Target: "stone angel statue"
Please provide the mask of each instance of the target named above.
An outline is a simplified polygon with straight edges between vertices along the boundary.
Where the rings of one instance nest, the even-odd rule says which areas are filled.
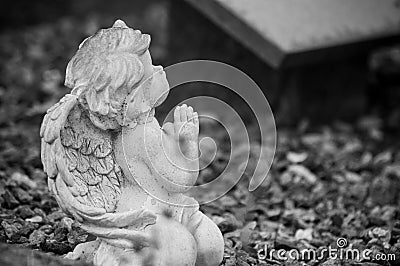
[[[42,144],[41,158],[48,177],[48,185],[62,210],[74,218],[83,229],[97,237],[96,241],[80,244],[66,258],[78,259],[98,265],[219,265],[222,260],[224,245],[222,235],[217,226],[199,210],[197,201],[183,194],[195,183],[198,173],[198,143],[199,121],[197,113],[187,105],[178,106],[174,111],[174,121],[160,126],[154,115],[154,108],[162,103],[168,95],[169,86],[162,66],[153,66],[149,50],[150,36],[129,28],[122,20],[117,20],[111,28],[101,30],[81,43],[78,50],[67,66],[65,84],[72,91],[46,112],[40,131]]]

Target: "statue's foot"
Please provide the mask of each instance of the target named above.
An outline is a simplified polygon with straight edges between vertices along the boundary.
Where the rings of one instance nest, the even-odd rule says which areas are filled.
[[[149,265],[156,266],[194,266],[196,261],[197,251],[197,246],[195,240],[189,231],[183,225],[172,219],[161,216],[158,216],[156,224],[146,227],[145,231],[151,233],[152,237],[152,244],[139,250],[129,249],[125,249],[111,245],[105,241],[101,243],[94,259],[94,266],[132,266],[130,265],[141,266]]]
[[[79,244],[76,246],[73,252],[69,252],[65,257],[67,259],[76,260],[80,260],[89,263],[93,263],[93,259],[96,252],[99,246],[100,242],[100,240],[94,240],[96,241],[92,241]]]

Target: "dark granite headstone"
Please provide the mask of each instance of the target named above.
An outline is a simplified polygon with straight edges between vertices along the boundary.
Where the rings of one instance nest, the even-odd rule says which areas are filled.
[[[395,0],[302,0],[251,0],[247,1],[239,0],[207,0],[203,1],[187,0],[196,8],[235,38],[244,44],[269,64],[274,67],[280,67],[286,65],[315,62],[324,58],[311,56],[298,62],[292,58],[301,54],[318,50],[326,50],[324,54],[328,54],[331,48],[352,44],[364,43],[400,35],[400,2]]]
[[[248,0],[186,0],[187,5],[182,1],[171,1],[171,47],[175,53],[190,49],[191,54],[181,54],[180,60],[195,59],[208,59],[219,60],[240,68],[255,80],[262,88],[266,94],[278,119],[295,122],[304,117],[320,121],[335,119],[352,119],[365,112],[368,107],[366,96],[368,67],[367,63],[369,54],[373,49],[400,41],[400,2],[395,0],[301,0]],[[173,41],[177,38],[186,40],[183,45]]]

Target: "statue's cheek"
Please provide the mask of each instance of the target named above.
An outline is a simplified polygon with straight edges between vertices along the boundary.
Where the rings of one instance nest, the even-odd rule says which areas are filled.
[[[154,107],[158,106],[163,103],[166,99],[169,93],[169,85],[164,72],[160,72],[162,73],[155,73],[154,79],[153,80],[153,84],[152,88],[151,93],[152,102]]]

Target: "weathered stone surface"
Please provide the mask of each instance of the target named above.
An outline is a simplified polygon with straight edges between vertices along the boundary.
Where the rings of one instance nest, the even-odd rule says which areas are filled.
[[[41,157],[50,187],[63,211],[74,218],[86,232],[98,238],[94,241],[80,244],[67,257],[73,259],[79,259],[98,265],[218,265],[222,261],[224,246],[222,235],[216,224],[200,211],[197,201],[182,194],[195,184],[198,174],[198,145],[199,123],[198,115],[191,107],[184,104],[175,109],[173,123],[165,123],[162,128],[154,117],[154,109],[164,101],[169,91],[169,85],[162,67],[152,65],[152,59],[149,52],[150,36],[127,27],[124,22],[117,20],[111,28],[101,30],[81,43],[77,52],[67,66],[65,85],[73,90],[47,111],[40,132],[42,143]],[[53,239],[43,239],[43,234],[37,231],[31,237],[31,242],[39,243],[43,250],[63,254],[71,250],[71,245],[89,239],[88,235],[75,232],[71,219],[55,212],[47,216],[39,216],[56,223]],[[28,200],[22,193],[18,198],[22,202]]]

